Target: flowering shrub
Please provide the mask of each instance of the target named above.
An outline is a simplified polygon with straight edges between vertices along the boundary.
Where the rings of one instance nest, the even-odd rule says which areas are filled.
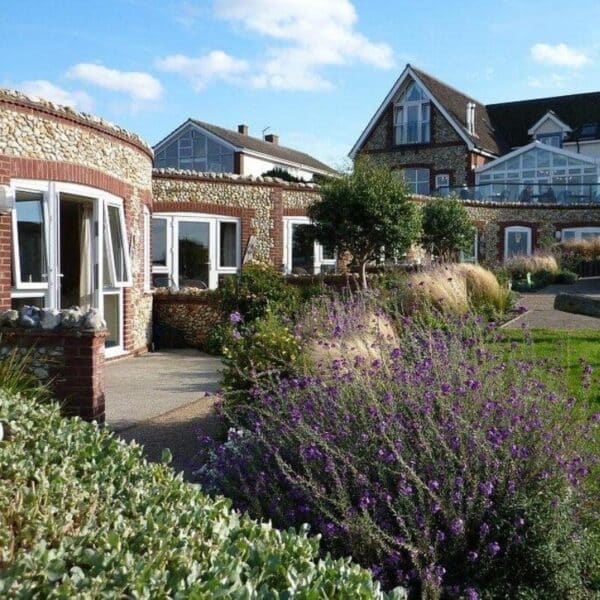
[[[247,390],[263,381],[268,381],[294,373],[304,359],[298,339],[294,335],[289,326],[285,324],[280,316],[269,311],[260,319],[247,323],[238,311],[230,314],[230,325],[227,337],[227,345],[222,348],[225,368],[222,384],[224,389],[229,392],[228,401],[246,400]]]
[[[252,404],[231,406],[225,413],[230,422],[247,427],[231,429],[227,443],[221,446],[206,442],[198,479],[208,490],[232,497],[236,506],[285,526],[307,522],[323,536],[324,546],[338,555],[349,555],[372,570],[386,586],[403,584],[420,597],[589,597],[599,566],[592,546],[598,501],[588,484],[590,470],[597,467],[589,448],[596,440],[596,419],[583,419],[579,406],[552,390],[553,366],[495,356],[483,346],[484,330],[466,316],[453,328],[429,331],[404,318],[394,343],[378,332],[378,358],[367,357],[350,349],[315,374],[285,378],[277,384],[254,386]]]
[[[226,316],[234,312],[242,313],[247,323],[263,316],[268,311],[290,314],[297,309],[300,299],[300,291],[285,282],[283,275],[269,265],[255,262],[245,264],[242,268],[239,278],[227,279],[219,289],[221,308]]]

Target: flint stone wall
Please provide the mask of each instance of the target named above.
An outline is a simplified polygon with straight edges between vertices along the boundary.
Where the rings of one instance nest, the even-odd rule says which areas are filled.
[[[214,327],[222,321],[222,315],[215,294],[208,292],[201,292],[195,295],[171,293],[158,294],[154,295],[153,314],[154,344],[156,349],[167,348],[196,348],[200,347]]]

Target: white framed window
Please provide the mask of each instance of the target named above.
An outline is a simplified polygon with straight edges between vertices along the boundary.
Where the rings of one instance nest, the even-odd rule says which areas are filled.
[[[124,213],[122,203],[114,201],[109,201],[104,203],[105,259],[105,263],[108,267],[109,280],[113,287],[130,287],[132,283],[130,257],[125,232],[126,231]]]
[[[328,248],[317,242],[314,235],[314,229],[309,217],[285,217],[284,222],[284,269],[286,273],[307,274],[314,274],[334,272],[337,262],[337,255],[334,249]]]
[[[132,284],[131,267],[122,199],[99,189],[77,184],[39,180],[12,179],[10,193],[14,195],[16,205],[13,214],[13,286],[11,290],[12,306],[17,309],[26,304],[57,309],[79,306],[85,309],[96,308],[107,322],[106,356],[114,356],[123,352],[123,288]]]
[[[504,258],[508,259],[515,256],[524,255],[530,255],[532,251],[532,232],[531,228],[522,226],[511,226],[504,229]]]
[[[395,141],[396,145],[411,144],[420,144],[429,143],[430,139],[430,115],[431,111],[429,99],[420,86],[413,82],[408,88],[400,100],[395,106],[394,119]]]
[[[413,193],[421,195],[429,195],[430,191],[430,170],[426,168],[405,168],[402,173],[404,179]]]
[[[143,208],[143,245],[144,243],[143,252],[143,287],[145,292],[149,292],[151,288],[151,217],[149,209],[145,206]]]
[[[563,136],[561,132],[556,132],[558,133],[553,133],[537,134],[536,137],[537,140],[544,144],[559,148],[563,147],[562,146],[562,142]]]
[[[600,237],[600,227],[579,227],[577,228],[566,228],[562,229],[561,234],[561,241],[576,240],[589,239],[591,238]]]
[[[48,289],[48,220],[47,193],[42,189],[21,189],[13,191],[15,199],[15,209],[12,214],[13,224],[13,273],[16,288],[23,290]]]
[[[191,213],[164,213],[152,215],[152,239],[151,246],[152,282],[154,287],[171,287],[178,289],[185,287],[195,287],[203,289],[215,289],[222,277],[235,274],[239,271],[241,258],[241,239],[239,219]]]

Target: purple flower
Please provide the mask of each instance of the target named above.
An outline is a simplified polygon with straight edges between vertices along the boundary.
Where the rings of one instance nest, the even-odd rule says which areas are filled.
[[[477,591],[473,588],[468,588],[465,590],[465,594],[466,600],[479,600],[480,597]]]
[[[428,487],[430,490],[435,492],[435,491],[439,490],[440,486],[439,482],[436,480],[430,480],[428,483]]]
[[[489,497],[493,493],[494,487],[493,483],[488,481],[482,483],[480,483],[478,487],[479,487],[479,490],[484,496]]]
[[[469,551],[467,555],[467,560],[470,562],[475,562],[478,560],[479,556],[477,552],[473,551]]]
[[[479,530],[480,535],[482,538],[487,536],[489,534],[490,530],[490,526],[486,523],[485,522],[480,525]]]
[[[241,314],[237,311],[235,311],[230,314],[229,319],[231,323],[236,324],[242,322],[243,318]]]
[[[489,543],[486,548],[489,555],[493,557],[499,553],[501,548],[498,542],[494,541],[494,542]]]
[[[464,528],[464,522],[462,519],[458,518],[453,520],[450,526],[450,530],[454,535],[458,535],[463,532]]]

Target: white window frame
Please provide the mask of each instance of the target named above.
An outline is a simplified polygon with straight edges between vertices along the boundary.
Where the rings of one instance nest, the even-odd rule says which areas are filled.
[[[164,213],[153,213],[152,219],[162,219],[166,220],[167,233],[166,238],[166,248],[167,266],[161,266],[151,265],[151,274],[168,275],[169,287],[176,290],[180,289],[179,282],[179,223],[184,222],[196,222],[209,223],[209,281],[208,289],[217,289],[219,276],[229,274],[238,274],[241,264],[241,222],[239,218],[214,215],[203,213],[166,212]],[[236,224],[236,267],[221,267],[220,262],[220,225],[223,222]]]
[[[94,306],[104,315],[104,294],[119,294],[119,336],[118,345],[105,349],[105,356],[109,358],[123,354],[124,326],[124,295],[123,288],[131,285],[131,252],[123,210],[123,199],[102,190],[85,185],[42,180],[12,179],[9,194],[14,198],[17,191],[43,192],[44,196],[46,255],[48,274],[46,284],[31,286],[23,285],[15,275],[15,286],[11,291],[11,298],[44,298],[44,305],[49,308],[57,308],[60,304],[58,281],[62,275],[56,271],[60,264],[59,255],[60,242],[58,222],[60,218],[60,194],[70,194],[82,197],[92,202],[95,226],[92,238],[92,249],[94,292]],[[123,240],[126,268],[130,283],[124,283],[116,287],[104,287],[104,281],[107,275],[104,271],[104,253],[106,245],[104,221],[107,214],[106,205],[120,206],[120,223]],[[14,268],[20,267],[17,237],[13,237],[13,248]],[[13,227],[15,232],[16,210],[13,210]]]
[[[47,271],[45,281],[39,282],[31,282],[23,281],[21,275],[21,265],[19,249],[20,247],[18,233],[18,226],[16,204],[16,198],[17,192],[26,192],[42,195],[42,211],[44,222],[44,248],[46,263],[46,269],[49,270],[50,266],[50,229],[48,205],[49,197],[49,186],[48,182],[24,182],[24,185],[12,186],[9,188],[8,195],[13,203],[14,208],[12,211],[12,228],[13,236],[12,247],[13,275],[15,284],[14,291],[18,291],[27,290],[36,291],[45,290],[37,294],[28,294],[32,297],[39,297],[46,294],[49,287]]]
[[[449,194],[450,182],[450,173],[437,173],[435,176],[435,192],[443,196],[447,196]]]
[[[284,237],[283,260],[285,274],[291,274],[293,269],[292,243],[293,235],[293,227],[297,225],[311,225],[314,223],[307,217],[284,217],[283,221]],[[337,255],[332,259],[324,258],[324,248],[319,242],[315,241],[313,251],[313,274],[320,274],[323,266],[335,266],[337,263]]]
[[[582,234],[587,233],[593,233],[600,236],[600,227],[569,227],[561,229],[561,240],[564,241],[565,233],[574,233],[574,237],[570,239],[580,240],[583,239]]]
[[[147,293],[151,291],[151,235],[150,231],[151,225],[151,215],[147,206],[143,206],[143,242],[144,246],[143,251],[143,290]]]
[[[406,90],[403,95],[403,99],[396,103],[394,107],[394,137],[395,145],[427,144],[431,142],[431,101],[421,86],[414,81]],[[408,141],[408,115],[410,107],[417,107],[418,111],[418,117],[417,140],[413,141]],[[419,100],[404,100],[414,85],[419,87],[424,98]],[[427,139],[424,139],[423,132],[423,124],[428,123],[428,134]],[[427,105],[427,119],[424,119],[425,109]]]
[[[117,288],[131,287],[132,281],[130,254],[122,200],[115,198],[107,198],[103,203],[104,229],[104,236],[105,246],[104,250],[107,254],[107,261],[109,268],[110,278],[112,282],[112,287]],[[124,263],[123,267],[125,272],[123,280],[118,280],[114,253],[114,249],[109,217],[108,218],[109,207],[117,208],[119,216],[120,232],[122,239],[124,258]]]
[[[527,234],[527,256],[531,255],[532,251],[532,231],[531,227],[523,226],[509,226],[504,229],[504,259],[506,260],[512,257],[514,255],[508,256],[508,239],[509,233],[523,233]]]
[[[402,175],[406,183],[412,187],[414,183],[414,189],[411,193],[428,196],[431,192],[430,185],[431,171],[429,168],[423,167],[405,167],[402,171]],[[419,179],[420,172],[424,172],[427,171],[427,193],[423,194],[418,191],[419,184],[425,182],[425,179]],[[408,171],[414,171],[415,175],[414,180],[407,178],[406,173]]]

